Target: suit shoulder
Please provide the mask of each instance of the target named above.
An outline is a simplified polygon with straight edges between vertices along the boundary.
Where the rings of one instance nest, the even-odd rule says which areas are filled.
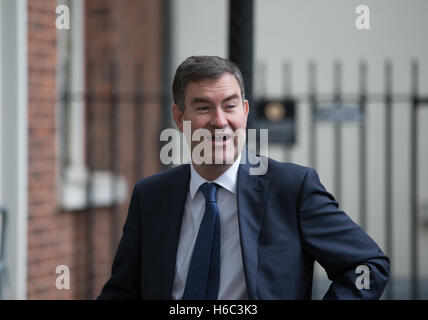
[[[182,177],[186,177],[186,174],[190,172],[190,164],[183,164],[178,166],[171,168],[141,179],[137,182],[135,188],[138,190],[152,190],[157,191],[162,189],[168,184],[175,179]]]
[[[309,167],[301,165],[294,163],[277,161],[269,158],[269,162],[268,171],[271,178],[275,182],[282,183],[290,183],[294,185],[300,185],[305,177],[308,173],[315,172],[315,170]]]
[[[282,162],[269,158],[269,171],[273,174],[282,174],[305,175],[308,171],[309,170],[313,170],[312,168],[294,163],[288,162]]]

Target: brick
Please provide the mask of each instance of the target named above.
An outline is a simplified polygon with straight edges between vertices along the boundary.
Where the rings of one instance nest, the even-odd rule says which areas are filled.
[[[29,168],[28,281],[28,299],[82,299],[86,297],[88,271],[86,258],[89,250],[85,211],[71,212],[61,211],[58,205],[57,175],[60,171],[58,143],[61,132],[58,121],[57,106],[58,98],[56,73],[57,67],[55,16],[56,0],[30,0],[28,6],[29,117]],[[112,92],[109,80],[109,67],[112,60],[118,60],[118,85],[121,90],[131,90],[134,86],[134,68],[137,61],[144,61],[143,76],[144,90],[155,94],[161,91],[161,2],[145,1],[122,1],[88,0],[86,22],[86,59],[95,63],[92,73],[88,73],[89,84],[97,94],[105,98]],[[95,209],[92,248],[93,261],[96,267],[92,281],[94,299],[98,294],[110,273],[113,254],[111,246],[113,230],[120,236],[127,211],[127,203],[119,207],[118,223],[112,227],[109,208]],[[118,157],[120,170],[132,187],[138,178],[134,171],[134,153],[133,106],[131,102],[119,105],[119,128],[116,134],[118,141],[120,157]],[[159,171],[157,147],[162,105],[160,100],[144,105],[143,130],[144,168],[143,175]],[[106,170],[110,168],[110,156],[109,103],[96,103],[94,110],[95,116],[94,144],[88,147],[95,152],[95,168]],[[60,291],[55,288],[55,267],[59,264],[70,265],[72,289]],[[116,247],[119,240],[115,239]]]

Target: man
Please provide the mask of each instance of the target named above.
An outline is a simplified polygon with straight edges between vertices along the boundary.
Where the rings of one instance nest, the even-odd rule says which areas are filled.
[[[191,121],[191,137],[187,137],[191,147],[193,161],[139,181],[134,189],[127,219],[113,265],[111,277],[104,287],[98,299],[311,299],[314,259],[325,268],[332,283],[324,299],[379,299],[389,276],[389,261],[372,239],[341,210],[332,195],[325,190],[313,169],[269,159],[264,163],[256,156],[241,149],[242,136],[245,132],[249,106],[245,96],[244,83],[239,68],[228,60],[217,57],[198,56],[186,59],[177,69],[173,85],[174,104],[172,108],[174,119],[180,131],[184,131],[185,121]],[[256,159],[261,166],[265,166],[263,174],[255,175],[250,172]],[[359,283],[360,270],[365,270],[365,285]]]

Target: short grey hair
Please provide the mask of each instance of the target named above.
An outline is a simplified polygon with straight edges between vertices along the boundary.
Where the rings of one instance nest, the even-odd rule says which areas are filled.
[[[199,81],[209,79],[218,79],[226,73],[232,74],[236,79],[240,87],[242,100],[244,101],[245,97],[245,89],[243,77],[241,71],[237,65],[231,61],[217,56],[191,56],[181,63],[178,67],[175,74],[172,87],[174,103],[178,105],[181,111],[184,111],[185,107],[185,91],[186,87],[189,82]]]

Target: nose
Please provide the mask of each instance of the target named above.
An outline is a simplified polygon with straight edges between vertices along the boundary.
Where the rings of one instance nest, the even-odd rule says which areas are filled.
[[[226,126],[227,122],[224,112],[221,107],[219,108],[215,108],[211,121],[210,125],[216,128],[223,128]]]

